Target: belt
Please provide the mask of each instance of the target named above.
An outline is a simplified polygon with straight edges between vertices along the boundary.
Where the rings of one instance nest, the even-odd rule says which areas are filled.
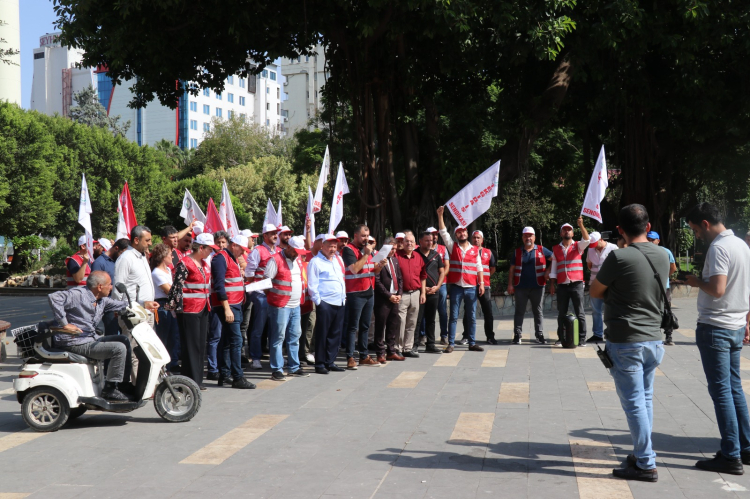
[[[404,290],[403,293],[410,294],[421,291],[421,289],[416,289],[418,290]]]

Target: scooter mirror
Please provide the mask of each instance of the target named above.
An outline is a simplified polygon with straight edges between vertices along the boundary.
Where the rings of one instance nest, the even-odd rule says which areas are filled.
[[[118,283],[114,286],[118,291],[119,292],[123,294],[127,297],[129,303],[132,303],[132,301],[127,290],[127,288],[124,283]]]

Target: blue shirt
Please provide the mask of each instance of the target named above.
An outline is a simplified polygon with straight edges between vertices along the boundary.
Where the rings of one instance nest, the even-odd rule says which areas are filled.
[[[667,253],[668,255],[670,264],[675,263],[676,263],[675,259],[672,252],[668,248],[664,247],[662,247]],[[666,289],[670,288],[669,282],[669,278],[667,275],[666,284]]]
[[[115,263],[104,251],[93,263],[91,267],[91,271],[103,271],[107,272],[110,276],[113,284],[114,283]]]
[[[331,305],[338,306],[344,305],[346,298],[346,292],[344,276],[344,272],[342,270],[343,262],[336,254],[331,261],[322,254],[320,251],[309,263],[307,273],[309,294],[315,305],[325,302]]]
[[[520,281],[516,288],[538,288],[543,287],[538,285],[536,274],[536,263],[535,259],[537,247],[535,244],[531,251],[527,251],[522,247],[522,265]],[[553,252],[542,246],[543,253],[547,261],[547,267],[550,267]],[[509,260],[511,265],[515,265],[515,250],[511,255]],[[508,279],[513,279],[512,274]]]
[[[106,297],[97,300],[88,288],[81,286],[63,291],[59,291],[48,295],[49,303],[59,327],[63,327],[68,324],[73,324],[84,332],[77,334],[60,334],[54,336],[55,346],[71,346],[85,344],[96,340],[95,329],[105,312],[125,310],[127,302],[114,300]]]

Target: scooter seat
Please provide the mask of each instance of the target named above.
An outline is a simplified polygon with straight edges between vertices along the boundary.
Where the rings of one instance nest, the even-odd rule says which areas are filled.
[[[89,358],[78,354],[61,349],[49,347],[41,343],[35,343],[34,348],[35,351],[43,362],[60,363],[93,364],[97,364],[98,360]]]

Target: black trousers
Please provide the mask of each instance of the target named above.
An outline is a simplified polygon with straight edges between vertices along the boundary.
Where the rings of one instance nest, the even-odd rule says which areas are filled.
[[[315,367],[326,367],[335,363],[336,357],[341,343],[341,339],[344,325],[345,309],[344,305],[336,306],[322,301],[316,308],[316,321],[314,330],[315,348]]]
[[[572,302],[575,315],[579,323],[579,342],[585,340],[586,336],[586,325],[584,307],[584,284],[581,280],[573,283],[558,285],[556,289],[557,297],[558,319],[558,339],[562,340],[566,314],[567,315],[569,304]]]
[[[315,349],[314,336],[313,334],[316,321],[316,313],[314,309],[308,313],[301,315],[301,334],[299,344],[299,358],[302,363],[308,352],[314,355]]]
[[[194,381],[200,386],[203,381],[203,375],[204,361],[206,357],[206,342],[208,333],[209,319],[209,312],[207,306],[199,313],[178,313],[177,316],[180,329],[181,355],[182,361],[181,374],[188,377]]]
[[[485,286],[485,292],[480,297],[479,292],[479,287],[477,287],[477,302],[481,309],[483,314],[485,335],[487,340],[494,339],[495,336],[494,331],[494,318],[492,308],[492,303],[491,294],[489,287]],[[463,338],[469,339],[467,331],[471,328],[466,319],[466,314],[464,314],[463,324],[464,326]]]
[[[422,324],[423,317],[425,321],[425,325],[426,347],[431,349],[435,347],[435,317],[437,313],[439,300],[439,294],[437,293],[430,295],[426,295],[425,303],[420,305],[417,324]],[[415,335],[415,338],[413,350],[417,352],[419,344],[419,335]]]
[[[396,339],[400,333],[401,319],[399,313],[399,304],[390,302],[387,298],[376,295],[374,305],[375,326],[374,331],[374,337],[375,349],[378,356],[382,356],[386,354],[396,353]]]

